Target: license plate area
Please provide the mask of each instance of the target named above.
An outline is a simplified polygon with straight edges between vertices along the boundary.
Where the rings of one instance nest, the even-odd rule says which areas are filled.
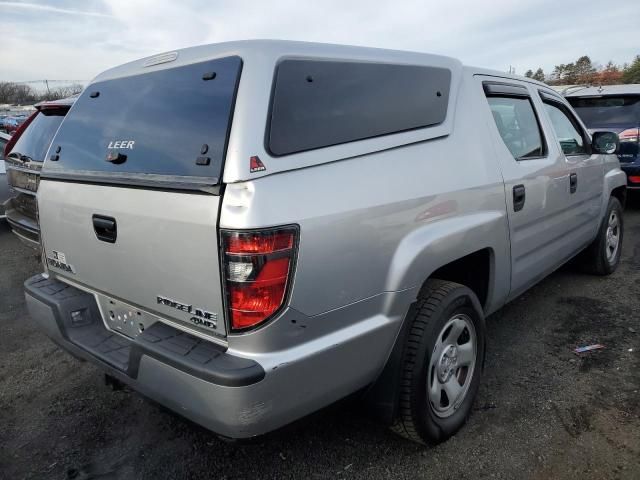
[[[122,302],[106,297],[102,295],[96,294],[96,298],[103,321],[107,329],[118,332],[130,338],[135,338],[152,325],[160,321],[159,317]]]

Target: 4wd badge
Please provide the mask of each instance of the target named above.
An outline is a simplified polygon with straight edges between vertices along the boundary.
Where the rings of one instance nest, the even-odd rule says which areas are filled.
[[[250,158],[250,172],[252,173],[266,170],[266,168],[262,161],[260,160],[258,156],[253,156],[251,157]]]

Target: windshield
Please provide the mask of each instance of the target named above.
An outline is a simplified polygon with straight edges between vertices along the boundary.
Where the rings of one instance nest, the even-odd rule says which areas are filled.
[[[187,177],[192,180],[197,177],[198,183],[217,184],[221,173],[242,59],[234,56],[94,83],[87,88],[79,98],[67,117],[54,141],[56,149],[60,148],[59,161],[47,162],[43,174],[69,174],[98,178],[103,181],[127,178],[158,181],[185,182]]]
[[[568,97],[567,99],[574,108],[588,128],[604,127],[608,126],[635,127],[640,124],[640,95],[627,95],[625,96],[580,97]]]
[[[40,111],[19,138],[9,153],[9,157],[27,157],[31,160],[40,162],[44,161],[49,146],[68,109],[66,108],[57,108]]]

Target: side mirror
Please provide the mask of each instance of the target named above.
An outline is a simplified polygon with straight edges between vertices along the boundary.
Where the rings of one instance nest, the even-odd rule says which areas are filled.
[[[595,153],[602,154],[613,154],[618,152],[619,146],[619,138],[617,134],[613,132],[600,131],[596,132],[592,135],[592,149]]]

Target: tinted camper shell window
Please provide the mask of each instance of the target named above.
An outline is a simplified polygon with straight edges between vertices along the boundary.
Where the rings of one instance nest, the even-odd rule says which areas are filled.
[[[439,67],[362,62],[286,59],[277,64],[271,103],[266,139],[267,150],[274,156],[280,156],[437,125],[445,121],[451,82],[451,70]]]
[[[120,178],[167,181],[179,184],[191,181],[212,185],[220,183],[242,63],[240,57],[230,56],[204,62],[147,72],[141,74],[95,82],[85,90],[67,116],[54,140],[54,144],[61,149],[58,161],[45,163],[44,175],[70,175],[99,178],[108,181]]]

